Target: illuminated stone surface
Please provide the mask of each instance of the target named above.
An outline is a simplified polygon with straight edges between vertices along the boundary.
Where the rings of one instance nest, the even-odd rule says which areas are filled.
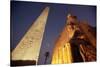
[[[70,40],[73,36],[76,29],[76,26],[73,25],[73,28],[72,28],[71,22],[73,22],[74,21],[75,23],[78,23],[76,22],[76,19],[72,18],[70,14],[67,17],[68,20],[67,20],[66,24],[67,23],[66,25],[61,33],[55,45],[55,47],[54,47],[54,52],[53,51],[52,62],[51,62],[52,64],[63,64],[63,63],[72,63],[73,60],[72,60],[72,54],[71,54],[72,52],[71,52],[71,47],[69,42]],[[74,29],[73,29],[74,28]]]
[[[11,54],[12,57],[11,60],[35,60],[37,62],[39,54],[42,41],[44,32],[47,19],[49,11],[49,7],[46,7],[37,19],[32,25],[30,28],[23,37],[17,46],[12,52],[12,56]]]
[[[71,16],[73,15],[69,14],[68,13],[67,20],[66,24],[63,30],[60,34],[60,35],[57,40],[55,44],[54,50],[53,51],[51,64],[63,64],[77,62],[83,62],[92,61],[96,61],[96,38],[94,33],[96,33],[91,26],[88,26],[90,25],[86,23],[88,22],[82,22],[84,21],[80,22],[78,21],[76,16]]]

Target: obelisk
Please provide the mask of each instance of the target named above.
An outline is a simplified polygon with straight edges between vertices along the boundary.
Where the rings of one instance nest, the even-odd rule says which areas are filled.
[[[11,58],[11,60],[35,60],[36,62],[36,64],[39,56],[39,54],[41,45],[43,37],[43,36],[45,29],[46,24],[49,12],[49,7],[46,7],[40,15],[32,25],[26,33],[18,44],[16,48],[12,51]]]

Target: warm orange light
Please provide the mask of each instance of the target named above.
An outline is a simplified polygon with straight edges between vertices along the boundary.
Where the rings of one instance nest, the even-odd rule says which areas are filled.
[[[71,50],[70,43],[66,43],[64,46],[57,48],[59,49],[55,51],[53,55],[52,62],[52,64],[59,64],[72,63],[72,57]]]

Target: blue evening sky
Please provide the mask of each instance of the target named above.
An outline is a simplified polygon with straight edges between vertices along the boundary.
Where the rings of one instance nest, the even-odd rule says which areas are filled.
[[[96,26],[96,7],[94,6],[80,5],[64,4],[47,3],[33,2],[16,1],[12,1],[11,4],[11,50],[13,50],[19,42],[24,35],[31,25],[38,17],[46,6],[49,6],[50,8],[50,10],[47,22],[45,29],[44,35],[41,48],[39,60],[39,64],[44,64],[45,55],[44,57],[45,52],[49,51],[50,52],[50,56],[47,62],[49,64],[51,60],[51,56],[52,54],[53,48],[55,44],[54,44],[57,39],[57,38],[62,30],[66,21],[66,18],[68,13],[72,13],[72,14],[77,16],[79,20],[87,20],[91,26]]]

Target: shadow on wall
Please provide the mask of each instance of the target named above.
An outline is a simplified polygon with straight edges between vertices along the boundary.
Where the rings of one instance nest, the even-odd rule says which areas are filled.
[[[34,60],[11,60],[11,66],[25,66],[32,65],[36,65],[36,61]]]

